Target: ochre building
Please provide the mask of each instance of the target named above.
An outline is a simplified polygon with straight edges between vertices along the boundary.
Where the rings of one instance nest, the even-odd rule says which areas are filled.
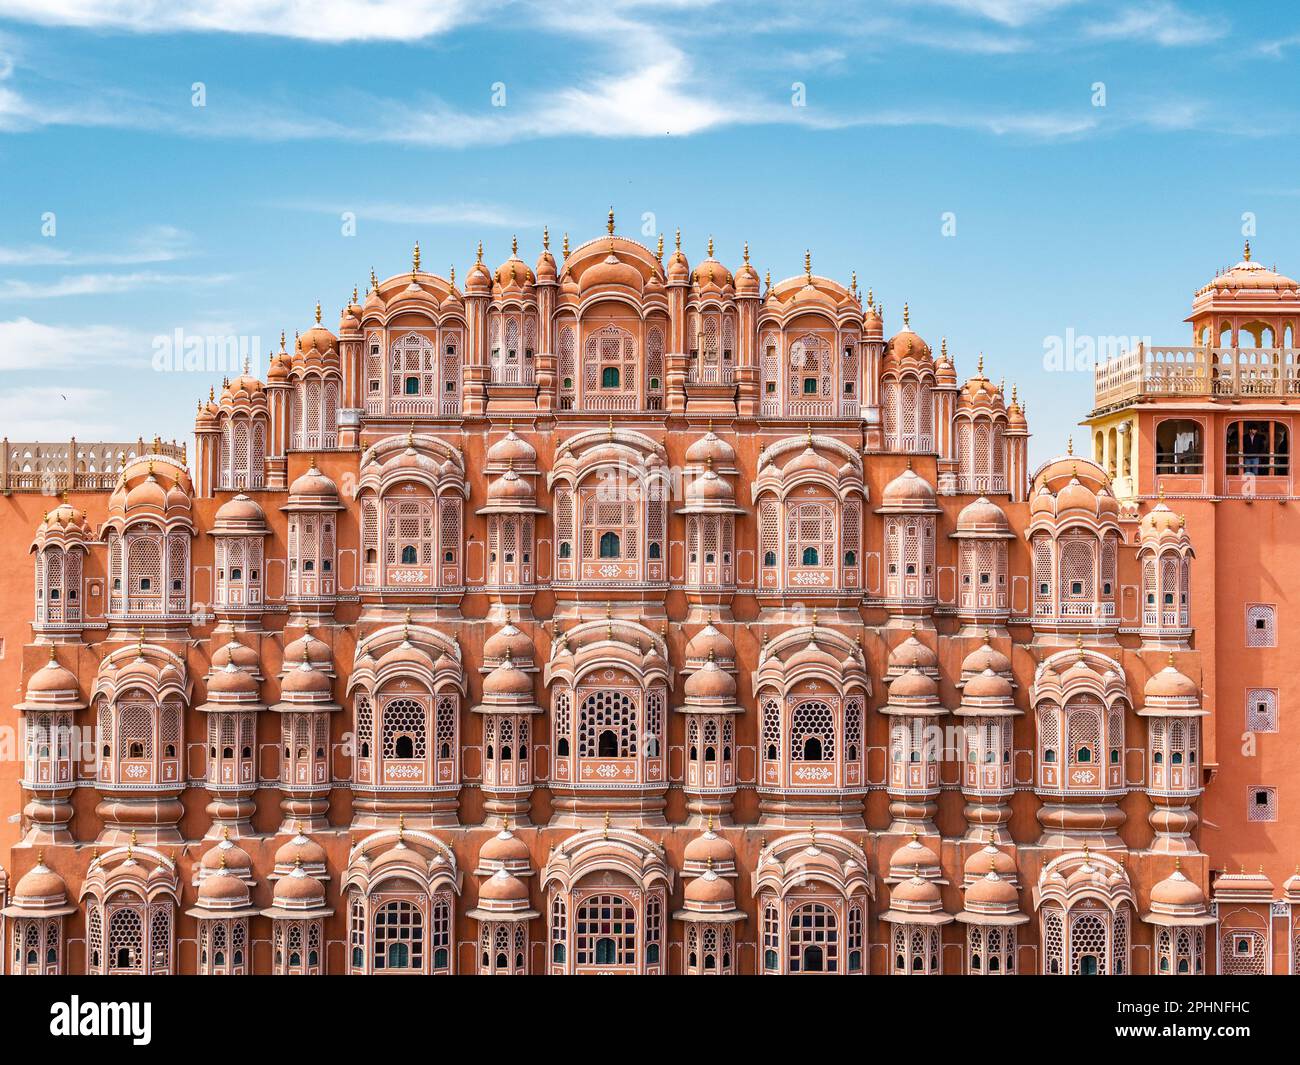
[[[612,213],[604,235],[555,255],[472,266],[460,284],[412,267],[353,296],[333,333],[320,321],[272,355],[264,373],[235,373],[198,405],[194,444],[5,444],[2,680],[14,694],[0,796],[9,812],[1,958],[8,973],[411,974],[1182,974],[1291,971],[1295,851],[1269,822],[1286,808],[1289,763],[1267,735],[1246,755],[1241,734],[1275,730],[1289,670],[1275,649],[1287,608],[1277,568],[1290,507],[1289,431],[1272,429],[1254,497],[1241,498],[1245,423],[1288,426],[1292,363],[1271,363],[1283,391],[1258,394],[1264,336],[1240,350],[1238,317],[1268,323],[1274,344],[1300,313],[1296,283],[1269,274],[1272,289],[1230,289],[1250,263],[1214,283],[1193,348],[1170,362],[1205,386],[1150,392],[1150,357],[1097,400],[1097,461],[1072,453],[1030,470],[1026,414],[1016,395],[912,330],[906,305],[891,337],[873,297],[812,272],[773,283],[748,262],[689,261],[616,234]]]

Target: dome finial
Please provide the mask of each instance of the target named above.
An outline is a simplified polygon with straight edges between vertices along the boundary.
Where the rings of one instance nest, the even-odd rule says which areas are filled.
[[[714,237],[710,234],[707,245],[707,258],[713,258],[714,252]]]
[[[811,259],[810,250],[806,248],[804,261],[806,280],[810,286],[812,282]]]
[[[563,236],[562,253],[564,258],[567,259],[570,253],[570,248],[569,235],[566,231]]]
[[[681,247],[681,232],[680,227],[677,227],[675,233],[675,250],[680,253]]]
[[[743,252],[743,260],[746,265],[748,265],[750,261],[749,242],[745,240]]]
[[[317,300],[315,308],[315,324],[320,325],[322,321],[322,313],[320,300]]]
[[[984,357],[982,352],[980,351],[977,362],[977,375],[981,377],[983,376],[984,366]],[[946,340],[945,342],[944,350],[946,351]]]
[[[420,271],[421,256],[419,243],[417,239],[413,247],[412,270],[412,278]]]
[[[518,246],[517,235],[512,235],[512,257],[517,256]]]
[[[1251,261],[1251,249],[1249,240],[1247,239],[1244,244],[1243,259],[1248,262]]]
[[[610,236],[614,235],[615,229],[615,219],[614,210],[611,204],[608,212],[607,221],[607,232]]]
[[[656,252],[656,260],[662,263],[664,251],[664,236],[661,231],[658,237]]]
[[[1073,449],[1073,440],[1072,435],[1067,438],[1067,455],[1071,456],[1074,454]]]
[[[903,311],[903,321],[904,327],[909,327],[910,323],[910,308],[908,302],[905,301]]]
[[[606,809],[603,819],[603,827],[602,838],[608,841],[609,835],[610,823],[611,819],[609,811]]]
[[[405,828],[404,819],[404,812],[399,812],[398,828],[397,835],[398,843],[404,843],[404,832]]]

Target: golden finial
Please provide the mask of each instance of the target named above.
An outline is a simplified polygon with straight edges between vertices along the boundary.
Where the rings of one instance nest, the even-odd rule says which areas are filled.
[[[1067,438],[1067,455],[1071,456],[1074,454],[1073,449],[1073,440],[1072,435]]]
[[[453,290],[455,286],[456,272],[454,264],[452,264],[449,269],[449,282]]]
[[[570,250],[569,234],[566,231],[563,236],[562,252],[565,259],[569,258]]]
[[[1168,653],[1168,668],[1174,668],[1174,651],[1171,649]]]
[[[137,830],[133,828],[130,833],[129,844],[132,848],[136,845],[137,841]]]
[[[818,622],[818,606],[814,605],[811,618],[812,628],[816,629]]]
[[[416,241],[413,248],[412,269],[412,278],[419,272],[421,263],[421,255],[419,243],[420,242]]]
[[[373,266],[370,271],[370,278],[372,290],[373,291],[377,292],[379,287],[376,273]]]
[[[320,325],[322,321],[322,311],[319,299],[316,303],[315,312],[315,324]]]
[[[611,414],[608,419],[607,432],[607,436],[609,440],[612,440],[614,435],[614,420]]]
[[[868,307],[874,307],[874,290],[871,288],[869,288],[868,293],[867,303]]]
[[[543,234],[543,244],[544,250],[549,251],[549,227],[544,225]]]
[[[977,375],[983,377],[984,361],[983,353],[980,351],[977,362]]]
[[[1243,259],[1248,262],[1251,260],[1251,249],[1249,240],[1246,240],[1244,246]]]
[[[712,235],[710,234],[707,245],[707,258],[713,258],[714,252],[714,240]]]
[[[714,818],[711,812],[707,817],[706,828],[706,832],[712,832],[714,824]]]
[[[765,285],[766,289],[770,290],[771,286],[771,279],[770,268],[765,270]]]
[[[680,227],[677,227],[675,233],[675,250],[680,253],[681,247],[681,232]]]
[[[141,626],[138,631],[137,652],[140,657],[143,657],[144,644],[145,640],[145,630],[143,626]]]
[[[905,300],[903,312],[903,321],[904,327],[908,327],[910,323],[910,308],[908,303]]]
[[[399,812],[399,816],[397,838],[399,843],[404,843],[404,812]]]
[[[603,831],[602,835],[603,839],[608,840],[609,836],[610,822],[611,818],[609,812],[605,810],[603,821]]]
[[[611,204],[608,212],[607,219],[607,232],[611,237],[615,231],[615,219],[614,210]]]
[[[664,237],[661,231],[658,237],[656,252],[656,259],[662,263],[664,251]]]
[[[300,818],[295,821],[295,833],[298,835],[302,835],[302,822]]]
[[[480,264],[483,262],[483,247],[481,239],[477,243],[476,262]]]
[[[806,431],[807,445],[810,449],[813,445],[813,433],[811,424],[807,424]]]
[[[856,294],[857,290],[857,274],[855,269],[851,273],[851,284],[850,291]]]
[[[412,619],[412,612],[409,606],[406,609],[404,619],[404,640],[409,640],[409,630]]]
[[[811,837],[812,846],[816,847],[817,839],[817,827],[815,821],[809,821],[809,830]]]
[[[810,250],[806,249],[804,262],[806,279],[808,284],[812,284],[811,259]]]
[[[1089,845],[1086,840],[1083,845],[1083,855],[1086,863],[1090,861],[1090,850]]]
[[[517,256],[518,246],[517,235],[512,234],[512,257]]]
[[[510,831],[510,819],[508,814],[503,816],[503,831],[507,833],[511,832]]]
[[[748,241],[744,242],[743,256],[743,260],[746,265],[748,265],[750,261],[750,253]]]

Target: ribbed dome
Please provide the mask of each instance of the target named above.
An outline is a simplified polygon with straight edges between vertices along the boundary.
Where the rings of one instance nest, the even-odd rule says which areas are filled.
[[[935,502],[935,492],[933,487],[910,467],[888,483],[882,494],[882,501],[885,506],[894,507],[932,507]]]
[[[685,901],[713,905],[735,902],[735,888],[729,879],[721,876],[709,869],[705,873],[693,879],[687,884],[684,894]]]
[[[500,868],[480,886],[480,899],[501,902],[509,902],[524,901],[528,899],[528,889],[523,881],[510,873],[504,868]]]
[[[38,863],[18,880],[14,890],[13,901],[17,904],[24,904],[54,906],[61,905],[67,901],[67,885],[61,876],[44,865],[43,861],[38,859]]]
[[[296,864],[292,872],[276,881],[273,898],[279,903],[295,903],[304,907],[310,904],[323,904],[325,900],[325,893],[323,885],[313,877],[307,874],[300,864]]]
[[[709,659],[703,666],[692,673],[685,682],[684,689],[687,699],[733,700],[737,690],[736,682],[730,673],[718,667],[715,661]]]
[[[204,902],[220,902],[228,904],[247,904],[250,896],[247,884],[227,868],[219,868],[215,871],[202,879],[197,890],[197,897]]]

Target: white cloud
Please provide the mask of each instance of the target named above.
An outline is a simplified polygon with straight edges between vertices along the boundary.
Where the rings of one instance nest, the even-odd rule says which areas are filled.
[[[141,351],[149,351],[142,338],[120,327],[107,325],[65,326],[40,323],[24,317],[0,322],[0,371],[85,369],[89,366],[109,364],[120,365],[139,358]],[[0,390],[0,397],[8,395],[11,390]]]
[[[1222,20],[1188,13],[1167,0],[1157,0],[1157,2],[1125,7],[1105,21],[1095,21],[1085,27],[1085,34],[1096,40],[1125,40],[1154,43],[1164,47],[1179,47],[1205,44],[1223,37],[1227,28]]]
[[[137,434],[126,430],[121,423],[105,419],[106,413],[120,408],[112,395],[103,390],[87,388],[54,386],[37,386],[6,389],[0,393],[0,432],[12,441],[66,441],[73,437],[82,440],[133,439]]]
[[[328,43],[369,40],[415,40],[444,33],[471,20],[478,6],[466,0],[313,0],[312,4],[295,0],[225,0],[217,4],[193,0],[0,0],[0,17],[44,25],[142,33],[215,32],[280,36]]]
[[[231,279],[230,274],[195,275],[169,274],[152,271],[140,271],[128,273],[90,273],[66,276],[50,282],[35,282],[13,279],[0,282],[0,299],[44,299],[77,296],[110,295],[143,289],[208,285],[225,283]]]
[[[148,229],[137,238],[128,242],[123,251],[79,252],[59,246],[54,238],[23,246],[0,246],[0,266],[59,265],[67,266],[84,265],[134,265],[175,261],[186,254],[189,237],[184,231],[170,226],[156,226]]]
[[[1043,16],[1072,5],[1079,0],[917,0],[917,2],[946,8],[968,16],[983,18],[1010,27],[1023,26]]]

